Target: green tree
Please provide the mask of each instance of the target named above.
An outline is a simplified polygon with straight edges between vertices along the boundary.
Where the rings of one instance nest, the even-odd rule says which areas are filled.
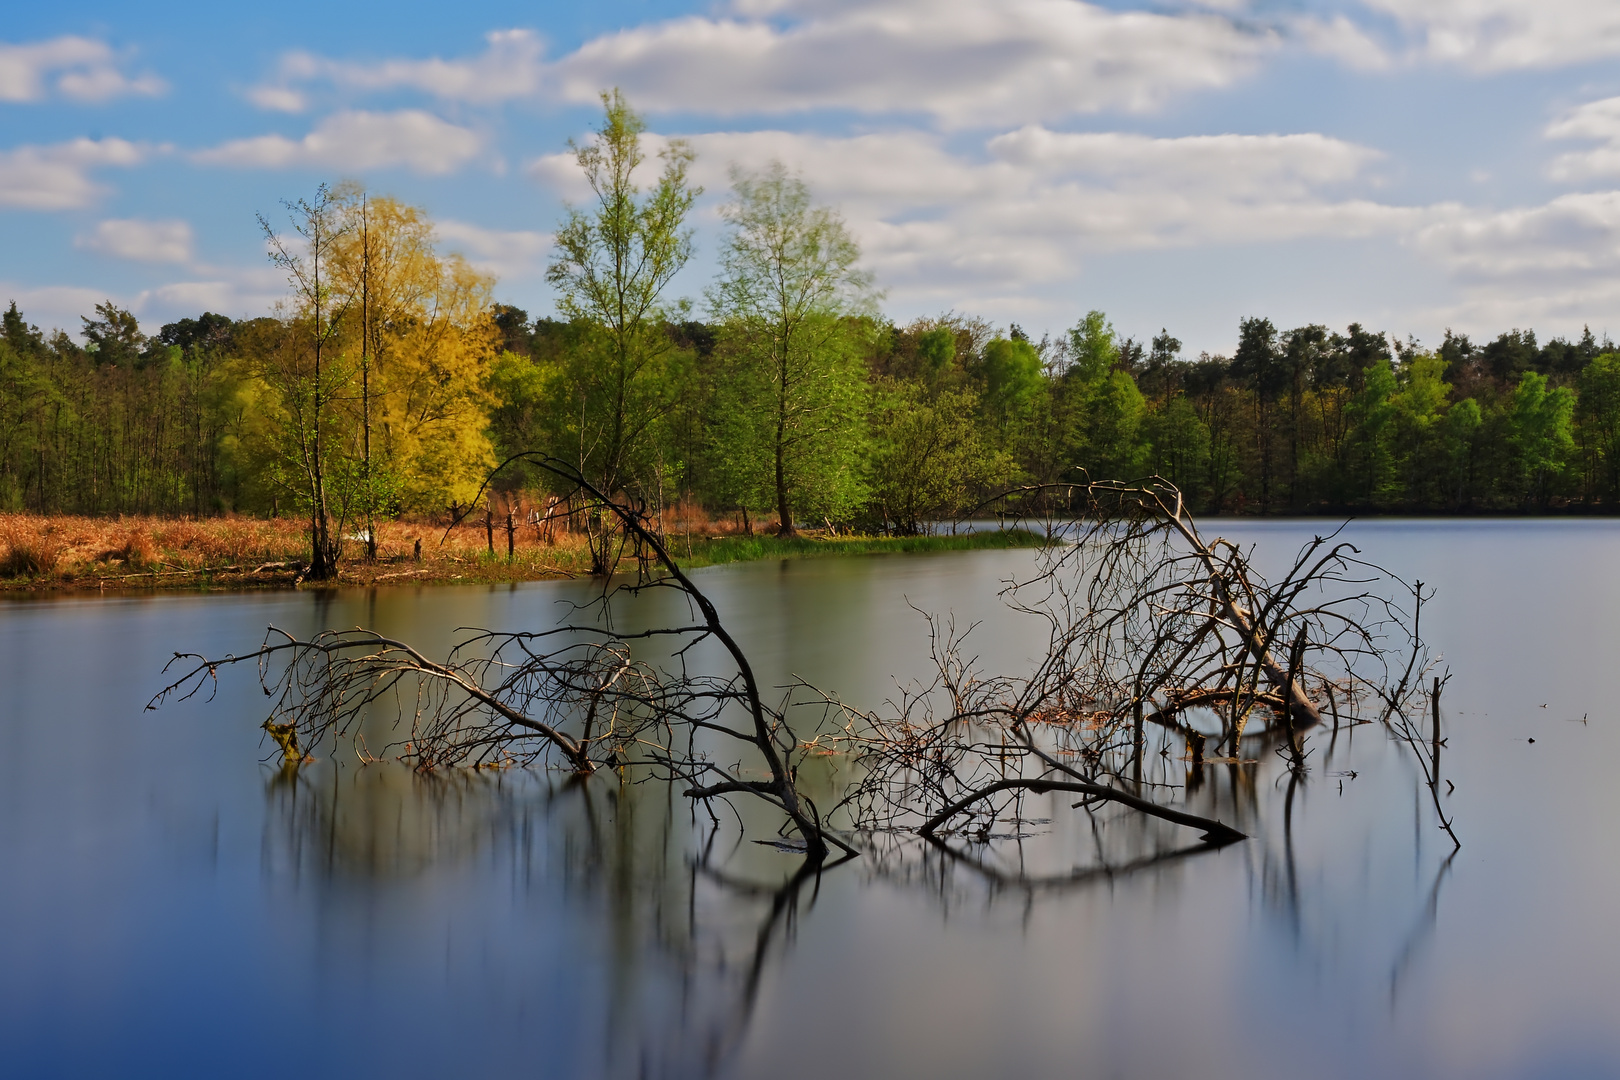
[[[1275,468],[1276,405],[1287,384],[1287,370],[1277,338],[1277,331],[1268,318],[1243,318],[1240,323],[1239,343],[1232,360],[1231,376],[1244,384],[1250,393],[1254,411],[1251,429],[1259,499],[1263,509],[1271,509]]]
[[[44,449],[42,437],[54,391],[44,363],[45,344],[37,328],[29,327],[13,301],[3,316],[3,333],[0,337],[0,509],[21,510],[25,506],[32,479],[42,476]]]
[[[225,316],[207,312],[197,319],[187,318],[162,326],[155,340],[167,349],[177,350],[176,367],[181,383],[181,414],[179,421],[185,432],[186,451],[183,467],[191,497],[191,511],[195,518],[222,506],[225,494],[222,483],[220,441],[226,427],[227,407],[236,385],[235,373],[228,362],[233,343],[234,321]]]
[[[1182,348],[1182,342],[1170,334],[1166,328],[1152,339],[1146,363],[1137,381],[1144,394],[1156,403],[1163,403],[1176,392],[1175,379],[1178,356]]]
[[[1309,406],[1312,377],[1328,355],[1330,338],[1327,328],[1319,323],[1293,329],[1282,335],[1280,362],[1287,411],[1283,420],[1287,441],[1286,461],[1282,464],[1287,474],[1288,506],[1297,510],[1303,505],[1309,485],[1310,438],[1315,416]]]
[[[982,406],[987,417],[1005,444],[1015,441],[1015,429],[1026,416],[1043,388],[1041,356],[1029,342],[1021,337],[1006,338],[998,337],[984,344],[976,372],[983,386]]]
[[[919,357],[923,362],[923,374],[930,386],[936,385],[943,376],[951,367],[956,357],[956,333],[951,327],[941,325],[922,332],[917,338],[917,349]]]
[[[1573,447],[1572,419],[1574,411],[1574,399],[1568,387],[1549,388],[1546,377],[1537,372],[1527,371],[1521,376],[1513,394],[1509,414],[1510,441],[1523,492],[1535,505],[1545,508]]]
[[[1093,477],[1126,479],[1136,476],[1144,465],[1140,428],[1148,408],[1133,376],[1125,368],[1126,346],[1122,346],[1103,312],[1092,310],[1067,334],[1069,364],[1053,389],[1053,407],[1061,433],[1061,452],[1067,468],[1083,468]],[[1130,351],[1139,357],[1141,349],[1127,341]]]
[[[1440,445],[1445,496],[1442,504],[1454,508],[1463,508],[1471,503],[1476,485],[1475,468],[1475,442],[1483,423],[1482,413],[1477,401],[1471,397],[1453,404],[1446,412],[1440,426]]]
[[[1442,491],[1449,462],[1442,446],[1443,422],[1451,387],[1442,377],[1446,367],[1446,360],[1433,352],[1417,351],[1407,355],[1398,374],[1399,389],[1394,396],[1396,457],[1404,485],[1402,502],[1430,505],[1444,498]]]
[[[1364,371],[1362,388],[1352,399],[1346,410],[1350,427],[1348,439],[1351,466],[1349,496],[1352,502],[1382,507],[1392,497],[1398,474],[1395,441],[1396,406],[1392,400],[1398,388],[1398,383],[1389,360],[1380,360]]]
[[[96,318],[81,317],[83,328],[82,332],[88,343],[88,350],[99,364],[107,364],[132,368],[139,361],[147,339],[141,332],[136,317],[128,311],[118,308],[111,300],[95,305]]]
[[[1199,417],[1196,409],[1184,394],[1177,394],[1154,410],[1144,419],[1143,430],[1149,453],[1149,467],[1151,471],[1171,481],[1190,499],[1195,499],[1205,477],[1208,462],[1210,437],[1208,428]]]
[[[765,449],[761,454],[738,445],[738,458],[766,463],[781,534],[793,533],[796,510],[813,510],[841,516],[860,501],[856,453],[863,439],[864,371],[855,336],[858,317],[871,307],[870,276],[858,269],[859,247],[834,210],[813,205],[808,187],[777,161],[755,174],[733,169],[733,200],[721,210],[730,228],[710,303],[724,324],[740,399],[735,406],[750,416],[733,416],[730,430],[738,441]]]
[[[1620,355],[1608,353],[1596,357],[1581,373],[1578,381],[1579,395],[1576,417],[1579,440],[1588,463],[1589,483],[1589,498],[1612,506],[1620,504]]]
[[[1144,447],[1140,436],[1147,405],[1134,380],[1125,371],[1113,371],[1097,382],[1083,389],[1084,395],[1076,411],[1080,421],[1070,428],[1070,460],[1096,478],[1132,479],[1139,475],[1143,467]]]
[[[972,391],[944,391],[929,399],[917,384],[890,382],[878,389],[872,425],[872,448],[868,463],[872,503],[875,513],[897,532],[908,535],[919,533],[927,521],[964,510],[974,496],[1008,481],[1014,471],[1009,455],[994,448],[974,420],[976,401]]]
[[[334,293],[332,261],[348,227],[326,184],[319,185],[314,197],[284,202],[302,245],[290,245],[261,214],[258,220],[267,241],[271,262],[286,273],[293,299],[283,324],[284,332],[260,354],[262,374],[275,391],[280,407],[276,429],[280,480],[309,515],[312,556],[307,578],[324,581],[337,575],[354,473],[340,453],[346,442],[342,416],[334,405],[351,372],[331,354],[348,303]]]
[[[1089,385],[1099,382],[1110,372],[1119,360],[1120,353],[1116,333],[1103,312],[1092,310],[1067,332],[1070,365],[1067,374],[1082,384]]]
[[[559,418],[568,418],[580,470],[604,491],[618,491],[639,478],[654,454],[659,424],[675,405],[676,386],[670,370],[673,346],[664,326],[673,315],[662,294],[672,279],[692,256],[692,232],[685,220],[700,189],[689,184],[687,173],[694,156],[687,142],[671,139],[660,154],[664,167],[654,186],[644,192],[636,173],[646,159],[640,143],[646,124],[617,90],[601,93],[605,120],[588,144],[569,143],[595,201],[588,210],[571,208],[557,233],[547,279],[558,292],[558,308],[568,319],[585,321],[594,331],[592,339],[563,355]]]

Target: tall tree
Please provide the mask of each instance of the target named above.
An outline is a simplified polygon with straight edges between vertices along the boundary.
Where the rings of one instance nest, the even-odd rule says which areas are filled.
[[[132,368],[138,361],[146,344],[146,336],[140,331],[137,319],[131,312],[119,308],[109,300],[95,306],[96,318],[82,317],[83,335],[88,343],[88,351],[93,354],[98,364]]]
[[[335,193],[349,226],[334,250],[334,286],[348,303],[341,341],[346,358],[359,372],[359,395],[348,395],[359,440],[353,451],[359,464],[358,509],[369,517],[381,509],[429,510],[472,498],[494,463],[488,428],[491,403],[486,386],[502,334],[491,301],[493,279],[472,269],[461,257],[438,252],[431,220],[423,209],[346,184]]]
[[[1325,326],[1314,324],[1292,330],[1283,335],[1281,354],[1281,378],[1284,383],[1287,401],[1286,431],[1288,440],[1287,463],[1288,503],[1291,509],[1299,509],[1302,501],[1302,458],[1307,420],[1306,401],[1312,375],[1320,366],[1329,348],[1329,335]]]
[[[1597,357],[1580,374],[1577,414],[1579,440],[1587,463],[1588,500],[1612,506],[1620,505],[1620,355],[1606,353]]]
[[[1348,479],[1348,490],[1352,499],[1363,504],[1380,507],[1392,500],[1392,487],[1396,482],[1396,424],[1398,413],[1394,398],[1399,384],[1388,360],[1380,360],[1362,372],[1362,386],[1345,409],[1351,424],[1348,449],[1351,469]]]
[[[1573,449],[1572,419],[1575,405],[1573,393],[1566,387],[1549,388],[1546,377],[1534,371],[1525,371],[1513,393],[1509,410],[1509,439],[1521,480],[1521,489],[1535,506],[1545,509],[1553,492],[1553,484]]]
[[[233,341],[234,321],[227,316],[206,312],[197,319],[187,318],[162,326],[155,340],[168,350],[179,352],[177,369],[182,381],[182,420],[186,433],[186,465],[193,517],[202,517],[205,508],[216,509],[222,499],[220,440],[226,427],[225,403],[236,383],[227,360]]]
[[[1277,341],[1277,331],[1269,319],[1254,317],[1241,319],[1238,346],[1233,357],[1231,372],[1233,377],[1244,382],[1252,393],[1255,410],[1252,428],[1259,485],[1259,497],[1263,509],[1269,509],[1272,501],[1272,482],[1274,478],[1274,432],[1273,412],[1281,392],[1286,386],[1286,373]]]
[[[687,173],[694,155],[685,140],[670,140],[660,154],[664,167],[654,186],[643,191],[636,173],[646,159],[640,143],[646,124],[616,89],[601,94],[605,119],[590,143],[568,143],[595,199],[590,209],[571,208],[557,235],[547,278],[558,293],[558,307],[567,318],[586,321],[599,334],[598,348],[572,351],[564,380],[571,405],[580,469],[604,491],[615,492],[631,482],[676,394],[664,366],[674,346],[662,327],[672,316],[663,291],[692,255],[692,232],[685,220],[700,189],[690,184]]]
[[[776,160],[757,174],[733,169],[733,199],[721,210],[731,229],[721,259],[721,275],[710,295],[711,305],[724,322],[737,358],[739,379],[754,390],[742,407],[758,413],[755,428],[763,445],[781,534],[794,533],[796,511],[809,508],[840,515],[855,505],[859,483],[855,457],[861,443],[864,408],[864,370],[854,337],[857,317],[871,308],[871,277],[857,267],[860,249],[836,211],[813,204],[807,185]]]
[[[1041,357],[1036,348],[1022,335],[1008,338],[997,337],[985,343],[975,369],[983,387],[982,408],[1003,444],[1015,442],[1019,428],[1043,390]]]
[[[1068,467],[1082,467],[1095,478],[1133,479],[1143,466],[1144,446],[1139,436],[1147,405],[1130,370],[1141,365],[1141,347],[1132,341],[1121,342],[1103,312],[1092,310],[1067,333],[1069,363],[1054,391],[1054,405],[1064,433],[1062,448]]]
[[[341,477],[334,401],[350,373],[329,355],[348,305],[346,299],[334,295],[331,264],[337,247],[349,227],[326,184],[320,184],[313,198],[283,202],[302,245],[292,245],[261,215],[257,218],[267,241],[271,262],[285,272],[294,295],[284,323],[288,334],[273,351],[274,361],[267,369],[282,404],[282,457],[290,487],[309,515],[312,554],[307,576],[314,581],[336,577],[341,552],[343,520],[347,517],[349,489],[332,481]]]

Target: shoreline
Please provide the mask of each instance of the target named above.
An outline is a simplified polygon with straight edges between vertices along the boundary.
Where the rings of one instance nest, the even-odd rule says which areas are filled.
[[[101,561],[40,575],[0,578],[0,599],[53,596],[144,595],[163,593],[218,593],[312,589],[368,588],[391,585],[494,585],[588,577],[589,560],[582,543],[559,543],[554,546],[522,546],[511,557],[499,552],[434,551],[419,562],[411,554],[393,553],[367,564],[362,558],[346,558],[335,581],[302,582],[302,559],[242,560],[229,563],[188,567],[156,560],[147,568],[129,571],[123,560]],[[937,536],[832,536],[809,532],[785,539],[762,534],[668,535],[671,553],[683,570],[753,561],[1043,547],[1047,538],[1026,528]]]

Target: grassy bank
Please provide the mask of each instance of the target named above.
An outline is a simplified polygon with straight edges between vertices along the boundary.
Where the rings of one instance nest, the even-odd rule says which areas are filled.
[[[196,521],[145,517],[95,518],[0,514],[0,593],[67,591],[201,591],[219,589],[284,588],[299,584],[308,549],[304,522],[286,519],[219,518]],[[506,583],[580,576],[589,572],[589,553],[582,535],[561,531],[548,535],[533,527],[518,527],[510,538],[499,525],[491,538],[480,523],[465,524],[447,533],[442,521],[389,521],[378,526],[376,561],[365,561],[359,540],[348,542],[338,586],[417,583]],[[1040,546],[1041,537],[1021,530],[932,537],[831,536],[813,532],[790,538],[742,534],[711,527],[702,532],[670,532],[670,549],[683,566],[698,567],[764,559]]]
[[[808,534],[785,539],[767,535],[711,537],[700,543],[695,540],[688,553],[679,536],[672,538],[672,553],[683,566],[698,567],[770,559],[894,553],[959,551],[1039,547],[1047,542],[1040,535],[1023,529],[990,531],[957,535],[894,537],[853,535],[835,536]]]

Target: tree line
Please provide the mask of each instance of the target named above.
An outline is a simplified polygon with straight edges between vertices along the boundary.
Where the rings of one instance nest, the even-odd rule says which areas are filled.
[[[1263,317],[1242,319],[1232,355],[1187,357],[1167,330],[1143,342],[1117,334],[1102,312],[1090,311],[1065,333],[1040,339],[955,312],[901,326],[886,320],[845,223],[781,163],[733,174],[718,275],[697,306],[669,295],[669,283],[693,256],[691,148],[674,139],[649,163],[642,120],[614,90],[593,140],[571,146],[592,196],[561,221],[548,271],[559,314],[542,319],[493,301],[495,281],[437,247],[426,211],[347,183],[286,204],[285,225],[259,218],[273,261],[287,273],[288,296],[272,314],[238,321],[211,312],[145,333],[131,314],[108,301],[83,319],[82,344],[61,330],[45,335],[11,304],[0,337],[0,508],[48,513],[305,514],[318,571],[378,517],[466,507],[497,462],[525,450],[567,461],[597,487],[653,506],[685,499],[786,533],[813,522],[911,533],[1012,485],[1162,475],[1202,513],[1517,512],[1620,507],[1620,359],[1608,338],[1546,341],[1517,328],[1480,345],[1450,331],[1435,349],[1358,326],[1279,328]],[[545,477],[518,464],[496,479],[498,491],[544,490]]]

